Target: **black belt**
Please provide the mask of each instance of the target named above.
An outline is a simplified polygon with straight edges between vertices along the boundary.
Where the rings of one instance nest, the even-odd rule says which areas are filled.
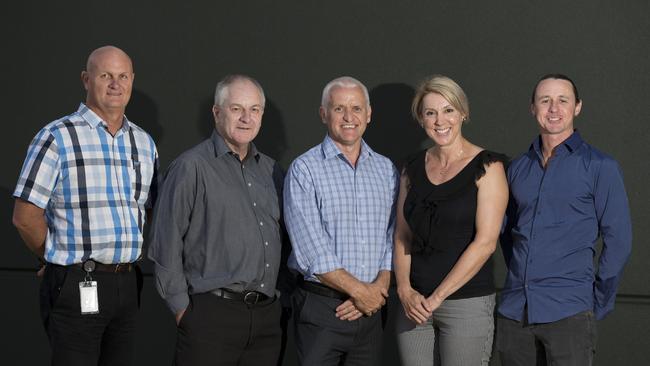
[[[128,263],[106,264],[100,263],[93,260],[87,260],[86,262],[73,264],[76,266],[81,268],[85,270],[84,265],[88,262],[93,262],[94,264],[92,271],[109,272],[117,273],[124,272],[131,272],[135,267],[135,263]]]
[[[315,282],[310,281],[306,281],[300,277],[299,282],[299,286],[304,290],[319,295],[337,299],[342,300],[347,300],[350,296],[344,293],[337,290],[331,288],[323,284]]]
[[[230,300],[234,300],[241,301],[248,305],[260,304],[270,299],[270,297],[260,292],[254,291],[250,291],[236,292],[225,288],[221,288],[211,291],[210,293],[222,298]]]

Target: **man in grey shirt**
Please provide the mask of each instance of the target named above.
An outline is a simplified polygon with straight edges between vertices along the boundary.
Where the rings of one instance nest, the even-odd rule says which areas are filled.
[[[169,167],[155,212],[152,239],[148,256],[155,264],[155,276],[157,289],[175,315],[178,328],[176,351],[176,365],[232,365],[275,364],[279,357],[282,332],[280,326],[281,307],[276,295],[276,282],[281,260],[281,217],[282,171],[274,160],[258,151],[252,141],[259,132],[265,103],[264,93],[258,81],[243,75],[231,75],[223,79],[216,87],[213,111],[216,129],[209,139],[180,155]]]

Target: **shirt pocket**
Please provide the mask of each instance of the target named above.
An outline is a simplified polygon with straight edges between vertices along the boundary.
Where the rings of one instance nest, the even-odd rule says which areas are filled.
[[[137,201],[138,205],[144,205],[147,200],[152,179],[154,170],[154,166],[153,162],[147,159],[138,160],[133,158],[130,162],[128,169],[130,178],[132,198]]]
[[[252,203],[256,210],[261,209],[263,214],[271,216],[272,221],[277,223],[280,219],[280,205],[281,201],[278,192],[271,176],[267,176],[257,173],[259,174],[250,174],[245,177],[247,184],[252,184],[254,188],[250,192],[250,196],[254,203]]]

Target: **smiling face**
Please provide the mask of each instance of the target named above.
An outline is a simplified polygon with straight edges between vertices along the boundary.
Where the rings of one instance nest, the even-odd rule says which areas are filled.
[[[573,132],[574,127],[573,124],[574,118],[580,113],[582,102],[576,102],[576,97],[573,90],[572,84],[566,80],[550,78],[540,81],[536,88],[534,101],[531,107],[531,112],[537,121],[542,135],[553,135],[561,140],[569,137]]]
[[[370,120],[371,114],[371,109],[361,88],[357,86],[349,87],[336,86],[331,89],[329,101],[326,106],[320,106],[320,113],[323,122],[327,127],[329,136],[339,148],[344,149],[355,148],[359,146],[361,139]]]
[[[461,131],[462,121],[466,117],[445,98],[441,94],[435,93],[429,93],[422,98],[420,120],[425,131],[430,138],[439,146],[450,146],[462,136]]]
[[[86,105],[104,119],[109,115],[114,113],[123,114],[130,98],[133,84],[134,76],[131,60],[122,50],[109,46],[95,50],[89,57],[86,70],[81,73],[82,81],[87,92]]]
[[[242,159],[246,156],[250,142],[256,137],[260,129],[262,117],[264,110],[264,103],[260,91],[250,80],[240,79],[232,82],[224,92],[226,94],[221,105],[213,105],[213,114],[215,121],[216,129],[223,138],[232,151],[238,153]]]

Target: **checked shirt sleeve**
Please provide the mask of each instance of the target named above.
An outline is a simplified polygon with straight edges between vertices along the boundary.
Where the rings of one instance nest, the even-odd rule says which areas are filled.
[[[25,162],[24,163],[13,196],[29,202],[43,209],[47,207],[50,198],[58,179],[60,168],[59,154],[55,139],[51,132],[45,128],[36,135],[30,144]]]
[[[391,163],[392,173],[391,179],[393,192],[391,197],[392,201],[389,223],[387,228],[386,237],[386,247],[380,267],[380,270],[392,271],[392,257],[394,242],[394,234],[396,222],[396,213],[397,199],[399,192],[399,185],[400,175],[396,168]]]
[[[159,173],[160,164],[159,166],[159,158],[157,150],[155,145],[151,139],[152,151],[152,159],[154,162],[152,179],[150,185],[148,196],[145,206],[146,209],[153,209],[158,196],[158,192],[161,185],[161,176]]]
[[[304,275],[308,276],[330,272],[343,267],[340,259],[336,256],[331,239],[323,226],[314,179],[307,165],[299,159],[291,165],[285,180],[284,191],[284,202],[285,222],[290,238],[297,263]]]

